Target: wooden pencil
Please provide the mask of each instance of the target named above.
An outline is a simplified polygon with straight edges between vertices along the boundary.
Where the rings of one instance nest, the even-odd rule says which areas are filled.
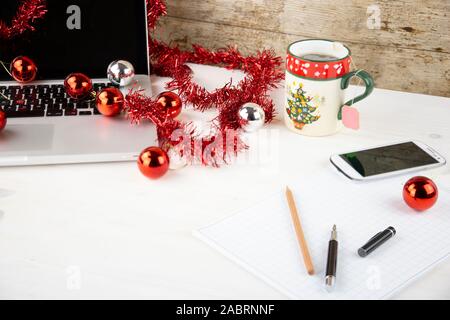
[[[286,191],[286,196],[290,210],[294,227],[300,248],[302,253],[305,266],[308,274],[312,276],[315,272],[311,256],[308,247],[300,219],[296,205],[292,191],[287,186]]]

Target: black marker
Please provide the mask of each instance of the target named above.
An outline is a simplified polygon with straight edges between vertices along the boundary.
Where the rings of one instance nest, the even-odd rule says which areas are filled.
[[[331,235],[331,239],[329,243],[328,258],[327,260],[326,277],[325,279],[326,287],[329,290],[333,288],[335,284],[336,278],[337,267],[338,249],[337,232],[337,228],[335,224],[334,226]]]
[[[360,257],[366,257],[390,239],[394,237],[396,235],[396,231],[394,227],[390,227],[384,231],[379,233],[376,235],[371,239],[370,239],[368,243],[358,250],[358,253]]]

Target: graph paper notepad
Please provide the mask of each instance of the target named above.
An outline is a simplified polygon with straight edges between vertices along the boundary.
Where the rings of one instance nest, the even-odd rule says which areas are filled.
[[[217,223],[194,232],[196,236],[271,285],[292,299],[385,299],[450,255],[450,210],[449,189],[443,187],[438,204],[431,210],[426,213],[419,214],[406,207],[403,202],[401,193],[405,178],[366,183],[356,183],[331,174],[319,177],[303,178],[292,185],[317,274],[312,277],[307,275],[301,256],[284,194],[280,193],[267,198],[255,205]],[[337,285],[333,293],[326,292],[324,288],[324,276],[330,230],[337,223],[339,235],[339,251]],[[360,258],[357,254],[358,247],[364,245],[373,235],[393,225],[397,230],[397,236],[366,258]]]

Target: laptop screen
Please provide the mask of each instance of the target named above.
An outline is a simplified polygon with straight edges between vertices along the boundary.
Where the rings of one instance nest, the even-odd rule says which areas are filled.
[[[119,59],[130,61],[134,65],[137,74],[148,74],[146,11],[145,0],[47,0],[47,13],[43,19],[35,23],[36,31],[27,33],[10,41],[0,40],[0,60],[8,62],[21,55],[27,56],[34,60],[38,67],[38,80],[63,79],[72,72],[82,72],[92,78],[106,78],[106,71],[110,62]],[[20,0],[1,0],[0,19],[4,21],[9,25],[12,18],[15,14]],[[8,74],[0,69],[0,80],[11,80]]]

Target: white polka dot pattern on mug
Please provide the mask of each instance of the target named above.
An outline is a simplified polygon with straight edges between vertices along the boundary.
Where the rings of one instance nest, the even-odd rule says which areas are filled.
[[[339,60],[331,62],[317,62],[305,61],[292,55],[288,53],[286,59],[286,66],[289,71],[295,75],[302,77],[320,79],[330,79],[339,78],[349,73],[351,69],[351,57],[349,57]]]

